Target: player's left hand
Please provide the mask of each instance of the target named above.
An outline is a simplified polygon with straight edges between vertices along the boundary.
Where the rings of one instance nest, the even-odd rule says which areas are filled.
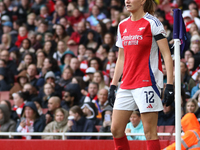
[[[115,100],[116,87],[117,88],[115,85],[112,85],[111,84],[110,89],[108,93],[108,101],[111,107],[113,107]]]
[[[173,85],[169,84],[167,84],[165,90],[164,94],[164,98],[163,103],[167,105],[165,106],[170,106],[174,101],[174,89]]]

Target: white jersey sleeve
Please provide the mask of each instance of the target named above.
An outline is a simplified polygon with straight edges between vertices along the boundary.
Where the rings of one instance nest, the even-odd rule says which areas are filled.
[[[155,17],[149,14],[148,14],[146,18],[147,19],[148,19],[151,25],[151,27],[152,35],[155,36],[161,34],[165,37],[166,37],[166,32],[164,28],[162,23]]]
[[[121,36],[120,29],[119,25],[121,24],[118,25],[117,33],[116,46],[120,48],[123,48]]]

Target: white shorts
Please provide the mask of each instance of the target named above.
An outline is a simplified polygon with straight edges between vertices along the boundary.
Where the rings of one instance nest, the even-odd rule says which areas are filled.
[[[126,110],[131,111],[139,109],[140,113],[151,112],[157,112],[163,110],[163,107],[162,102],[160,98],[161,89],[159,87],[155,86],[147,86],[149,87],[144,87],[130,90],[124,89],[119,88],[117,92],[117,93],[113,109],[118,110]]]

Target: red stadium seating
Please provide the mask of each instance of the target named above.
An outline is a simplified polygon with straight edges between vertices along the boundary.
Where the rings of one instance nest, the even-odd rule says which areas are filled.
[[[9,100],[9,91],[4,91],[0,92],[0,101],[3,100]]]

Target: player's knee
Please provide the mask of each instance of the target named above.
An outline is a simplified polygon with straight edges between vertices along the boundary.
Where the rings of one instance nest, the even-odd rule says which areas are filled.
[[[144,133],[147,141],[148,140],[153,140],[158,139],[157,134],[157,132],[148,131],[144,131]]]
[[[117,138],[124,136],[124,130],[118,127],[119,126],[112,125],[111,127],[111,131],[114,137]]]

